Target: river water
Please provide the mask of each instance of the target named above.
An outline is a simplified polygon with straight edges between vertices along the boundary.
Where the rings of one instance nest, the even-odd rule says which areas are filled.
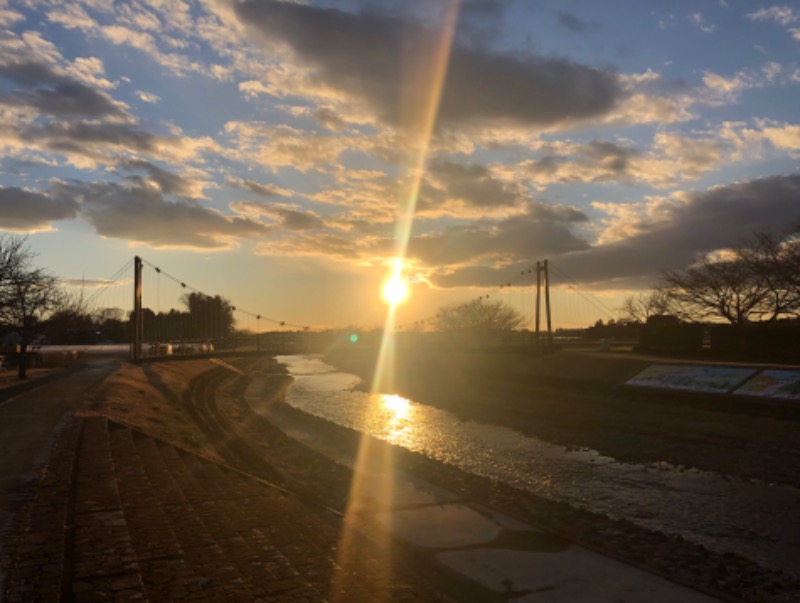
[[[360,382],[359,377],[342,372],[314,357],[282,356],[277,359],[285,364],[295,380],[287,394],[286,403],[310,414],[359,431],[482,476],[489,477],[548,498],[616,518],[624,518],[649,529],[675,534],[719,552],[737,552],[769,567],[800,576],[800,490],[793,487],[737,478],[712,472],[673,466],[664,462],[645,465],[619,462],[590,449],[566,449],[504,427],[461,419],[445,411],[390,394],[372,394],[354,389]]]

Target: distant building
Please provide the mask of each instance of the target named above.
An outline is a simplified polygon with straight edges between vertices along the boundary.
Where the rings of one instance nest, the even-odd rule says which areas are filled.
[[[123,309],[114,307],[116,308],[104,308],[101,312],[101,316],[103,320],[124,320],[125,316],[125,312]]]

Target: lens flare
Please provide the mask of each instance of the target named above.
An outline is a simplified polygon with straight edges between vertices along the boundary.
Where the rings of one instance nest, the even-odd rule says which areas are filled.
[[[372,385],[372,392],[394,391],[393,380],[395,353],[395,320],[397,304],[409,294],[402,275],[403,261],[407,252],[419,194],[447,71],[461,0],[449,0],[438,24],[439,33],[425,61],[419,64],[420,70],[404,82],[409,91],[421,91],[421,103],[406,107],[409,119],[407,125],[412,147],[406,161],[404,183],[400,191],[395,227],[395,263],[383,290],[388,303],[388,310]],[[335,573],[331,590],[333,603],[343,603],[348,600],[350,568],[359,564],[359,547],[363,540],[357,537],[355,526],[359,523],[360,511],[365,508],[389,508],[395,504],[395,472],[392,446],[380,446],[375,438],[362,437],[359,448],[337,556],[339,571]],[[397,582],[392,556],[393,550],[388,536],[375,540],[381,549],[369,553],[379,561],[380,582],[389,585]],[[391,414],[395,423],[411,422],[406,416],[410,409],[398,398],[388,398],[383,409]],[[375,600],[395,599],[394,593],[375,593]],[[398,425],[398,429],[404,430],[411,427]]]

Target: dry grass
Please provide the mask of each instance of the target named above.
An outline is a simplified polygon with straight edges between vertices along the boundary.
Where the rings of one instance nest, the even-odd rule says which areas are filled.
[[[168,362],[136,365],[127,362],[89,392],[82,409],[78,414],[82,416],[102,416],[134,427],[154,437],[179,447],[191,450],[210,458],[221,460],[215,451],[212,443],[208,441],[186,412],[183,403],[183,396],[193,379],[216,366],[207,360],[189,360],[177,362]]]

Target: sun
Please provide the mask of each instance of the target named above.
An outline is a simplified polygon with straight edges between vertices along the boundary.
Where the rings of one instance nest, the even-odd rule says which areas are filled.
[[[408,288],[405,282],[400,278],[396,276],[392,276],[384,285],[382,291],[383,299],[389,304],[393,306],[401,303],[408,297]]]

